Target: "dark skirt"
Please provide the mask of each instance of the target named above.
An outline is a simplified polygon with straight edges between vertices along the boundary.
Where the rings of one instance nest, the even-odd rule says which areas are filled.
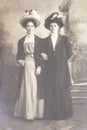
[[[47,64],[45,73],[44,77],[45,81],[44,79],[45,87],[45,98],[44,117],[47,119],[57,120],[61,120],[66,119],[72,116],[73,112],[72,106],[72,102],[70,90],[70,86],[67,86],[70,84],[65,84],[65,86],[63,82],[65,81],[62,81],[62,84],[60,81],[61,75],[58,71],[58,69],[55,59],[54,62],[51,62]]]

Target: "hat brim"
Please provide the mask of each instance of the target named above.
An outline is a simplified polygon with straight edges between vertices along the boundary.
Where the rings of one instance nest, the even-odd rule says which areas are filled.
[[[44,25],[46,29],[50,30],[50,25],[52,22],[57,23],[60,28],[62,28],[64,26],[63,22],[61,18],[57,18],[51,19],[53,17],[49,16],[45,21],[45,24]]]
[[[27,17],[22,17],[19,23],[20,23],[22,27],[26,28],[26,24],[27,22],[32,20],[33,21],[35,22],[35,27],[37,27],[41,24],[40,20],[32,16],[25,16]]]

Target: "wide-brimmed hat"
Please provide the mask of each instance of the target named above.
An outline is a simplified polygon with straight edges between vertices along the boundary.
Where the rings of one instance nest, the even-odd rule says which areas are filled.
[[[48,17],[45,19],[45,25],[44,23],[45,29],[46,27],[49,31],[50,27],[50,24],[53,22],[57,23],[61,29],[62,26],[63,28],[64,23],[63,25],[62,17],[59,12],[55,12],[53,13]]]
[[[20,22],[19,22],[22,26],[23,27],[25,28],[28,21],[32,21],[34,23],[35,27],[38,27],[40,25],[41,21],[40,15],[39,15],[35,9],[31,9],[33,10],[26,10],[21,19],[20,18]]]

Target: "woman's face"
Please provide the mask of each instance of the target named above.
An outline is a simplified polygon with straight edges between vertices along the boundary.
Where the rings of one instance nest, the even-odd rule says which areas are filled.
[[[27,33],[30,34],[34,34],[35,30],[35,28],[34,23],[30,21],[31,22],[27,22],[26,27]]]
[[[50,29],[51,33],[57,33],[59,29],[59,27],[57,23],[53,22],[50,24]]]

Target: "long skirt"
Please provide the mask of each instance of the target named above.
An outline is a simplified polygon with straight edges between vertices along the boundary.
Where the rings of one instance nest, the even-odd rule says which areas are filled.
[[[35,64],[34,57],[30,56],[31,55],[26,55],[25,60],[25,64],[23,72],[22,80],[20,90],[19,96],[16,102],[16,103],[14,111],[14,116],[24,117],[26,119],[30,119],[30,120],[34,119],[37,115],[37,82],[35,72]]]

